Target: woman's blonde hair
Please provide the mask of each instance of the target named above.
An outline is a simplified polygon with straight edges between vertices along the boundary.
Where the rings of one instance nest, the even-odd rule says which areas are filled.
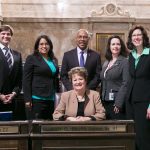
[[[77,74],[82,77],[87,81],[88,75],[87,70],[83,67],[75,67],[71,69],[68,73],[70,81],[72,81],[72,76],[75,74]]]

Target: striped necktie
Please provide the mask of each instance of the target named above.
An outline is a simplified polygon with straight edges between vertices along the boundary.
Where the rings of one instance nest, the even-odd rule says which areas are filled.
[[[11,68],[13,66],[12,61],[11,53],[10,52],[9,48],[5,47],[4,49],[6,50],[5,54],[5,58],[6,57],[9,68]]]

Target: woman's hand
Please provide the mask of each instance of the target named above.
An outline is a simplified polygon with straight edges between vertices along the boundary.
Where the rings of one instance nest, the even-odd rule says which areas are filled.
[[[67,119],[65,120],[70,121],[90,121],[92,119],[89,117],[77,116],[79,117],[67,117]]]
[[[68,117],[67,116],[66,121],[77,121],[77,118],[75,117]]]
[[[89,117],[78,116],[77,119],[77,121],[90,121],[92,119]]]
[[[31,109],[32,107],[32,103],[30,102],[26,102],[25,105],[25,107]]]
[[[150,119],[150,107],[149,109],[148,107],[147,112],[146,118],[149,119]]]
[[[114,107],[114,111],[116,114],[119,113],[120,109],[119,111],[119,106],[118,108],[115,104]]]

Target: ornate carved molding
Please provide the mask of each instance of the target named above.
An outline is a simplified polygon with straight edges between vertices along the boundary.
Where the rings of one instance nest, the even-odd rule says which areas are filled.
[[[98,11],[93,10],[91,13],[91,17],[97,17],[106,16],[104,17],[108,16],[111,17],[109,16],[117,17],[117,16],[121,17],[125,17],[130,18],[130,15],[128,11],[126,10],[124,10],[116,5],[112,3],[110,3],[106,5],[102,7],[100,7],[102,8]]]

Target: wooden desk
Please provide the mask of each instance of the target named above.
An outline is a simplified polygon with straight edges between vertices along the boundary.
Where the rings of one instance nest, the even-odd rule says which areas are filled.
[[[10,121],[6,122],[0,122],[0,150],[28,150],[28,146],[29,130],[29,125],[28,121]]]
[[[49,121],[43,122],[37,121],[33,121],[32,124],[32,131],[30,135],[32,142],[32,149],[35,150],[134,150],[134,140],[135,136],[134,129],[134,123],[131,119],[127,121],[99,121],[81,122]]]

